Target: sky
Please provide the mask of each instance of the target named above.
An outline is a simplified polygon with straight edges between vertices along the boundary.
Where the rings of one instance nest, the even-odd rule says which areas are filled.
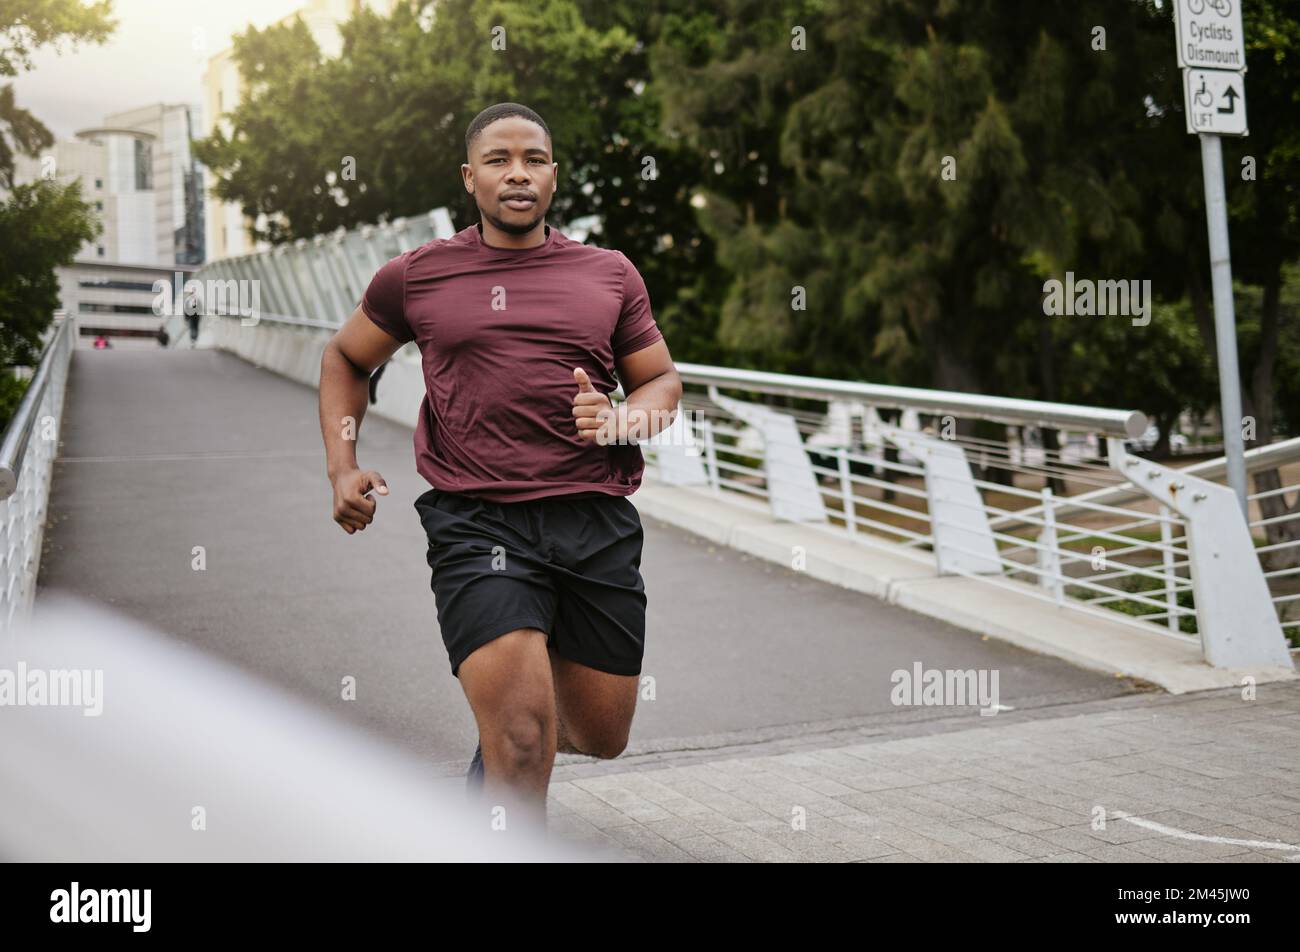
[[[102,125],[103,115],[158,102],[202,104],[201,81],[208,57],[230,46],[231,36],[251,24],[262,28],[302,7],[302,0],[114,0],[113,13],[118,26],[103,45],[61,43],[62,55],[52,47],[42,47],[32,55],[33,69],[12,79],[18,105],[29,110],[60,139],[71,139],[76,130]]]

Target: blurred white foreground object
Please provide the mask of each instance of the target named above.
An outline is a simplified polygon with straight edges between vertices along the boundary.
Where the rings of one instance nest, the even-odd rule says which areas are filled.
[[[609,852],[585,851],[515,824],[493,831],[488,809],[472,810],[461,788],[452,797],[423,760],[219,661],[90,602],[50,594],[38,600],[31,620],[0,640],[0,859],[11,861],[602,861],[629,859]]]

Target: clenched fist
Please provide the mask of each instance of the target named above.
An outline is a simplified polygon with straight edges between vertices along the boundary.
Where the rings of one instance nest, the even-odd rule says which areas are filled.
[[[378,472],[353,469],[340,474],[333,481],[334,496],[333,519],[349,534],[361,531],[373,520],[377,505],[376,499],[368,495],[372,490],[381,495],[388,495],[388,488],[383,478]]]
[[[578,390],[574,397],[572,410],[580,438],[587,442],[605,446],[619,441],[618,414],[612,406],[608,396],[597,391],[582,368],[575,368],[574,375]]]

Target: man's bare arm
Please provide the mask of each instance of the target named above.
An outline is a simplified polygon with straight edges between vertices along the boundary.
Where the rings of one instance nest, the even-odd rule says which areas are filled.
[[[381,329],[358,307],[325,347],[321,362],[319,414],[326,455],[327,474],[334,488],[334,518],[349,534],[362,530],[373,518],[376,502],[366,495],[373,489],[386,495],[386,484],[377,472],[359,470],[356,456],[356,441],[368,403],[370,375],[401,347],[401,343]]]
[[[661,340],[616,362],[616,371],[625,392],[625,399],[619,410],[619,428],[621,440],[642,441],[667,428],[676,417],[683,390],[682,383],[671,357],[666,341]]]
[[[625,400],[615,408],[607,395],[597,391],[582,368],[574,368],[576,390],[572,410],[579,436],[588,442],[604,445],[643,441],[667,428],[675,420],[682,395],[682,383],[665,342],[660,340],[649,346],[615,361],[615,369],[625,393]]]

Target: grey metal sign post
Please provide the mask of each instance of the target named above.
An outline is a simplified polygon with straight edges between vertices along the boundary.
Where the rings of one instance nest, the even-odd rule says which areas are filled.
[[[1175,0],[1174,12],[1178,61],[1183,70],[1187,132],[1200,135],[1215,317],[1215,330],[1224,446],[1228,483],[1248,521],[1247,487],[1242,428],[1242,413],[1222,151],[1220,135],[1248,136],[1244,74],[1246,68],[1240,0]]]

